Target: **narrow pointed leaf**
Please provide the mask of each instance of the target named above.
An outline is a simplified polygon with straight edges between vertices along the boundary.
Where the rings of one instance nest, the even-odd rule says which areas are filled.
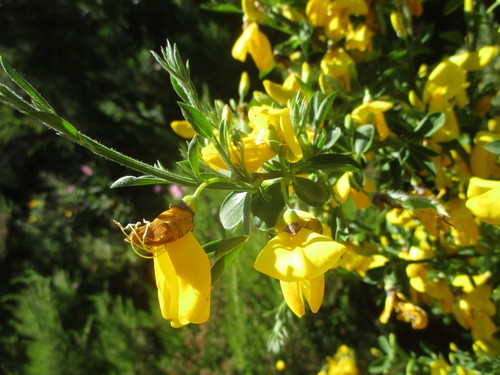
[[[195,131],[203,137],[211,139],[213,136],[213,129],[210,123],[203,115],[200,111],[193,107],[187,104],[182,102],[178,102],[184,117],[190,124]]]

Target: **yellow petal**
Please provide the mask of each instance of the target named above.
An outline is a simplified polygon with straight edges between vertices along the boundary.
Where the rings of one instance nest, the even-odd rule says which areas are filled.
[[[192,323],[198,324],[207,321],[210,313],[210,290],[211,286],[210,265],[208,258],[202,247],[191,232],[174,242],[165,245],[167,251],[154,258],[155,272],[159,293],[162,316],[171,321],[172,326],[177,327]]]
[[[280,233],[268,242],[255,261],[254,266],[258,271],[280,280],[287,281],[297,281],[316,278],[336,266],[341,256],[346,249],[344,245],[338,243],[327,237],[303,228],[295,235],[285,232]]]
[[[494,188],[487,192],[470,199],[466,200],[466,206],[472,213],[474,215],[483,221],[490,224],[495,225],[500,225],[500,188]]]
[[[288,282],[280,280],[280,284],[283,295],[285,300],[287,304],[294,314],[301,318],[305,313],[305,308],[301,290],[300,286],[298,281],[292,282]]]
[[[178,135],[184,138],[189,139],[193,138],[196,133],[190,125],[188,121],[184,120],[180,120],[176,121],[171,121],[170,125],[173,131]]]
[[[310,308],[313,313],[317,312],[321,306],[323,300],[324,294],[325,281],[324,274],[318,277],[310,280],[306,280],[300,283],[304,297],[308,303]]]

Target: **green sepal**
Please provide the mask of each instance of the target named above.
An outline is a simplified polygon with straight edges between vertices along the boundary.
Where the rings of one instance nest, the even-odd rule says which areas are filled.
[[[307,160],[307,164],[301,170],[308,171],[315,171],[319,170],[330,171],[355,172],[361,170],[361,166],[352,158],[348,156],[344,155],[336,154],[321,154],[313,157]]]
[[[373,125],[368,124],[358,127],[354,133],[353,142],[353,150],[356,155],[361,155],[368,151],[372,144],[373,139],[375,131]]]
[[[230,230],[234,229],[240,222],[244,221],[245,215],[245,210],[249,210],[249,203],[250,195],[246,192],[234,192],[230,193],[222,203],[219,215],[221,223],[225,229]]]
[[[253,222],[258,229],[263,231],[270,230],[275,226],[278,219],[285,206],[285,201],[281,191],[280,182],[261,188],[261,194],[257,194],[253,200],[252,205]]]
[[[169,182],[163,179],[148,175],[138,177],[132,176],[124,176],[120,178],[111,184],[110,188],[115,188],[131,186],[141,186],[145,185],[164,184]]]
[[[292,183],[293,188],[297,196],[303,201],[307,204],[314,207],[318,207],[323,205],[330,197],[330,192],[325,184],[321,183],[322,179],[316,182],[309,179],[300,177],[295,177]]]
[[[213,138],[213,129],[210,123],[200,111],[188,104],[182,102],[178,102],[184,117],[189,123],[196,132],[202,136],[209,139]]]
[[[203,247],[208,256],[222,257],[239,248],[245,244],[248,240],[249,236],[238,236],[216,240],[203,245]]]

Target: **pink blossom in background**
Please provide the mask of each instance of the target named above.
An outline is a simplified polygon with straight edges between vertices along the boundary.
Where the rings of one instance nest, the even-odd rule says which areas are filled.
[[[81,172],[85,175],[87,176],[91,176],[93,175],[93,171],[92,170],[89,166],[85,165],[82,165],[80,168]]]
[[[175,184],[171,184],[168,188],[169,193],[174,199],[179,200],[183,197],[183,194],[185,190],[185,187]]]
[[[153,191],[156,193],[160,193],[161,191],[161,185],[157,185],[159,184],[153,186]]]

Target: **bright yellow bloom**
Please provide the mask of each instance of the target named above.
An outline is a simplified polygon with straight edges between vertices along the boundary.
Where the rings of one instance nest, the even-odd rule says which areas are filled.
[[[350,91],[351,87],[351,73],[355,68],[355,62],[347,53],[343,48],[334,48],[328,50],[321,61],[320,65],[322,74],[330,77],[337,81],[345,87],[346,91]]]
[[[402,12],[398,12],[395,11],[391,12],[390,17],[391,24],[398,37],[402,38],[406,38],[407,36],[407,32],[406,27],[404,21],[404,16]]]
[[[275,365],[276,370],[280,371],[284,371],[286,368],[286,363],[282,360],[278,360]]]
[[[357,26],[354,30],[351,25],[346,36],[345,48],[348,50],[356,49],[363,52],[366,51],[371,51],[373,43],[372,38],[374,34],[368,27],[366,24],[362,23]]]
[[[489,178],[500,178],[500,166],[497,161],[498,157],[497,155],[490,152],[483,147],[488,143],[496,140],[500,140],[500,134],[496,134],[488,131],[480,131],[476,133],[474,140],[474,146],[470,155],[470,163],[471,171],[474,176],[486,179]]]
[[[286,105],[297,93],[300,89],[300,86],[294,74],[290,74],[285,80],[282,85],[272,82],[268,80],[263,80],[263,85],[267,94],[272,98],[281,104]]]
[[[386,122],[383,112],[387,111],[393,107],[392,103],[384,101],[370,101],[372,102],[364,103],[355,109],[352,113],[352,119],[361,125],[368,124],[372,124],[376,129],[379,135],[381,141],[385,140],[389,134],[389,129]]]
[[[332,357],[327,357],[328,375],[361,375],[361,373],[357,366],[356,362],[355,351],[345,345],[341,345],[337,350],[336,354]]]
[[[456,105],[460,108],[464,107],[467,99],[465,90],[468,85],[464,69],[449,60],[445,60],[437,65],[435,69],[430,74],[424,88],[423,99],[425,103],[431,103],[438,97],[443,97],[451,106]]]
[[[416,330],[425,329],[428,323],[428,318],[426,312],[421,308],[408,301],[405,296],[392,290],[388,290],[384,309],[379,319],[381,323],[386,324],[388,321],[393,310],[397,313],[396,318],[401,321],[411,323],[412,328]]]
[[[295,134],[295,132],[290,120],[290,108],[274,109],[270,107],[262,106],[252,106],[249,111],[248,116],[250,123],[253,128],[253,133],[256,134],[259,140],[272,142],[273,140],[267,139],[268,129],[270,126],[275,134],[276,134],[279,148],[283,151],[283,155],[291,162],[296,162],[302,159],[303,155],[301,147]]]
[[[257,138],[253,133],[241,139],[243,141],[236,145],[232,144],[230,146],[230,158],[233,163],[238,166],[244,165],[247,172],[252,173],[258,170],[262,165],[264,163],[275,156],[275,152],[271,149],[265,141]],[[215,169],[229,169],[222,159],[214,146],[211,144],[201,148],[201,155],[204,161],[211,167]]]
[[[232,55],[234,59],[244,62],[248,53],[250,54],[259,71],[267,72],[273,68],[275,64],[271,45],[268,39],[259,29],[257,23],[253,22],[245,27],[242,33],[234,45],[232,51]]]
[[[454,296],[449,286],[445,280],[441,278],[429,279],[429,267],[422,263],[411,263],[406,267],[406,271],[411,287],[418,292],[436,299],[444,314],[445,313],[451,313],[454,300]],[[415,247],[411,247],[409,253],[403,258],[410,260],[420,260],[432,258],[433,254],[431,250],[425,250]]]
[[[447,375],[449,370],[451,369],[451,367],[443,358],[439,358],[438,360],[433,361],[430,365],[431,375]]]
[[[257,22],[257,23],[262,20],[262,19],[265,15],[256,5],[256,1],[254,0],[242,0],[241,3],[244,15],[244,22]]]
[[[347,245],[347,251],[343,255],[338,264],[338,266],[348,271],[356,271],[361,276],[365,276],[367,271],[374,268],[381,267],[389,261],[385,256],[378,254],[374,254],[362,251],[367,248],[371,252],[377,250],[374,246],[368,243],[359,245],[348,243]]]
[[[498,53],[499,49],[497,46],[485,46],[477,51],[469,52],[464,52],[454,55],[449,58],[449,61],[453,62],[467,71],[475,71],[480,69],[489,64]]]
[[[446,204],[446,209],[450,216],[448,220],[450,224],[450,231],[455,240],[456,245],[461,246],[471,246],[477,244],[479,236],[479,229],[470,210],[466,206],[466,201],[458,197],[454,197]]]
[[[463,292],[460,296],[458,302],[454,305],[453,312],[458,323],[463,327],[470,330],[474,340],[491,340],[494,333],[498,330],[491,318],[496,314],[496,306],[490,299],[492,292],[492,286],[486,282],[490,274],[487,273],[482,275],[473,276],[474,284],[471,281],[469,275],[459,275],[453,280],[453,285],[457,287],[462,287]]]
[[[177,206],[171,205],[169,210],[162,212],[153,222],[147,222],[143,225],[129,225],[124,228],[117,223],[123,231],[128,230],[127,239],[133,246],[151,254],[154,260],[154,268],[160,308],[163,318],[171,321],[172,327],[180,327],[190,323],[200,324],[208,320],[210,312],[210,294],[211,284],[210,263],[205,252],[192,233],[193,227],[193,213],[185,204]]]
[[[328,22],[328,14],[327,9],[328,5],[328,1],[322,0],[309,0],[306,6],[306,16],[311,22],[313,26],[318,27],[326,26]]]
[[[176,121],[171,121],[170,125],[173,131],[182,138],[189,139],[193,138],[196,133],[187,120],[178,120]]]
[[[470,179],[467,194],[466,206],[476,217],[485,222],[495,225],[500,225],[500,181],[482,179],[474,177]]]
[[[431,136],[437,142],[447,142],[459,137],[460,133],[460,128],[453,109],[455,105],[462,109],[465,106],[467,97],[465,89],[468,85],[466,78],[465,70],[456,64],[447,59],[436,66],[429,76],[427,81],[424,87],[423,98],[424,103],[428,104],[428,112],[443,112],[445,115],[445,124]]]
[[[281,232],[268,242],[256,259],[254,266],[256,270],[279,280],[285,300],[290,308],[298,317],[302,317],[305,312],[304,297],[308,303],[313,313],[318,311],[322,303],[324,291],[324,273],[335,267],[346,248],[328,237],[312,231],[306,228],[300,228],[295,234],[285,231]]]

